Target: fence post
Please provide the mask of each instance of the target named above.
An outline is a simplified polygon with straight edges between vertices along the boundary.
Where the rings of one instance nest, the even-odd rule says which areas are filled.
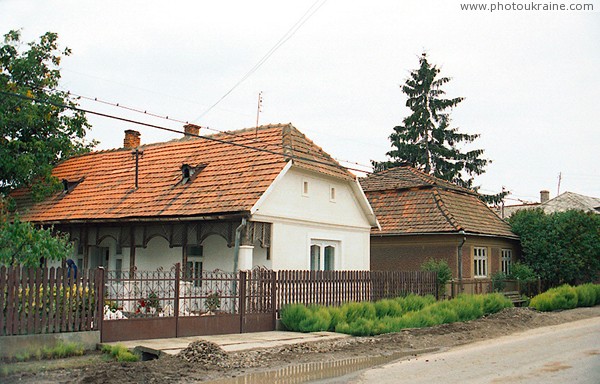
[[[246,275],[247,271],[239,271],[239,304],[240,326],[240,333],[244,333],[244,327],[246,311],[246,280],[247,276]]]
[[[275,271],[271,270],[270,272],[271,276],[271,300],[272,322],[273,328],[275,331],[276,327],[276,322],[278,306],[277,303],[277,275]]]
[[[181,267],[180,263],[175,263],[175,274],[174,305],[175,327],[175,333],[176,337],[179,337],[179,331],[178,333],[179,323],[179,319],[180,285],[180,281]]]
[[[439,282],[437,276],[437,272],[432,272],[436,275],[434,275],[435,283],[435,293],[436,301],[439,301]]]
[[[101,342],[103,341],[103,335],[102,330],[104,313],[104,286],[105,282],[104,269],[103,267],[99,267],[95,273],[96,302],[96,314],[94,318],[97,322],[98,330],[100,332]]]

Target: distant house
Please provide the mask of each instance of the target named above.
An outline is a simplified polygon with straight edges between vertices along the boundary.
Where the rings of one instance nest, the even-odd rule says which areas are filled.
[[[511,231],[510,226],[481,201],[475,192],[434,177],[408,166],[403,166],[370,175],[360,180],[362,186],[380,223],[381,230],[373,229],[371,233],[371,270],[416,270],[429,258],[446,260],[452,270],[453,278],[472,279],[488,278],[498,271],[508,272],[511,264],[519,257],[519,238]]]
[[[76,244],[74,259],[81,268],[105,267],[111,270],[144,270],[167,269],[179,262],[195,275],[203,270],[220,269],[226,271],[263,266],[274,269],[369,269],[369,236],[371,227],[377,227],[377,221],[356,178],[294,127],[288,124],[266,126],[214,135],[207,138],[197,137],[199,126],[186,125],[186,135],[183,139],[140,146],[140,133],[127,130],[123,149],[95,152],[68,159],[55,167],[52,174],[63,181],[64,190],[41,202],[33,202],[25,189],[12,194],[22,219],[67,233]]]
[[[600,214],[600,198],[587,196],[567,191],[551,199],[549,197],[549,191],[543,189],[540,193],[540,203],[527,203],[516,205],[509,205],[499,209],[499,214],[504,217],[507,218],[513,215],[517,211],[525,209],[532,209],[539,208],[548,214],[556,212],[561,212],[569,210],[579,210],[593,213]]]

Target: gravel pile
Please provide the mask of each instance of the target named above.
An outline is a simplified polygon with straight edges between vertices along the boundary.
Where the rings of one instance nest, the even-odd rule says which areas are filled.
[[[230,358],[227,353],[216,344],[208,341],[195,341],[186,348],[177,354],[177,357],[191,363],[198,364],[205,366],[214,366],[222,368],[231,368],[233,365]]]

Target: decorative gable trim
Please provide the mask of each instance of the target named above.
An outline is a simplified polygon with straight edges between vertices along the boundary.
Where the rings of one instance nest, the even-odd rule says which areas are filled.
[[[266,190],[252,207],[250,210],[251,215],[254,215],[260,208],[264,202],[273,191],[277,185],[280,181],[290,169],[292,165],[292,161],[288,161],[284,168],[280,172]]]

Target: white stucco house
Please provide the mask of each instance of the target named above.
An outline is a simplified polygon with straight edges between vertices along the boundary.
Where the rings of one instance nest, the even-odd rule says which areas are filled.
[[[369,270],[370,231],[378,222],[356,178],[290,124],[271,125],[208,136],[199,136],[199,126],[186,125],[183,139],[140,146],[140,133],[126,130],[124,148],[90,153],[68,159],[55,167],[53,175],[63,182],[64,190],[39,203],[31,200],[27,189],[12,193],[21,219],[67,233],[76,246],[73,258],[81,269],[103,266],[110,270],[146,270],[167,269],[179,262],[192,274],[219,269],[226,271],[242,270],[262,266],[272,269]]]

